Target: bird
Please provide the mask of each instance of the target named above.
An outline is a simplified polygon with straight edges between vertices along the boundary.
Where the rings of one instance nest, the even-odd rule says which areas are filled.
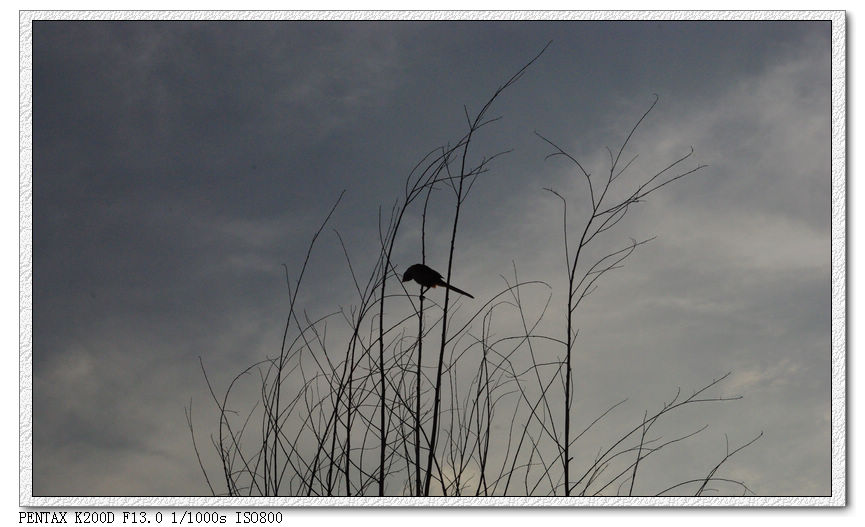
[[[443,280],[441,274],[429,267],[421,263],[417,263],[409,267],[403,275],[402,282],[413,280],[424,287],[433,288],[437,286],[441,286],[473,299],[474,297],[470,294],[449,284]]]

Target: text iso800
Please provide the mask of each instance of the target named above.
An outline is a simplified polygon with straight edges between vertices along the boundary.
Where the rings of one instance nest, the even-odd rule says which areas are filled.
[[[283,518],[282,516],[282,512],[276,511],[236,511],[236,522],[240,524],[264,524],[281,523]]]

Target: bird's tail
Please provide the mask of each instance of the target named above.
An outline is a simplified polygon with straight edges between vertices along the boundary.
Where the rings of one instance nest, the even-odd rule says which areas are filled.
[[[468,297],[474,299],[473,295],[470,294],[445,282],[442,280],[440,280],[438,285],[445,287],[451,290]]]

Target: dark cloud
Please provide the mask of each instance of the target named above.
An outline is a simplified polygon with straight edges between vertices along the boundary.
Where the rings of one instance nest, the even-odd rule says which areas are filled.
[[[359,269],[369,269],[378,246],[378,206],[386,211],[401,194],[404,178],[425,152],[462,136],[465,105],[476,112],[493,90],[551,39],[554,44],[524,78],[503,97],[492,113],[505,117],[479,137],[478,152],[489,154],[513,147],[471,191],[458,244],[459,283],[481,298],[495,293],[516,262],[522,279],[546,279],[553,289],[539,288],[528,301],[542,306],[546,294],[553,294],[551,317],[560,316],[562,297],[561,208],[542,186],[570,193],[573,217],[585,210],[585,185],[569,166],[543,157],[551,151],[533,133],[534,129],[567,147],[599,176],[608,166],[605,144],[615,149],[657,93],[662,101],[633,141],[630,153],[640,153],[633,177],[659,170],[695,145],[695,159],[711,167],[648,201],[606,239],[613,248],[633,237],[661,235],[600,289],[579,319],[587,354],[581,404],[592,415],[620,397],[635,397],[637,420],[648,401],[659,402],[677,383],[695,386],[734,368],[733,386],[756,396],[746,409],[717,414],[717,426],[741,439],[765,429],[769,464],[756,455],[735,468],[761,494],[825,492],[829,484],[828,423],[820,420],[829,401],[829,28],[825,22],[36,22],[33,26],[33,248],[34,488],[35,494],[205,494],[182,414],[191,397],[202,408],[208,397],[196,357],[202,356],[220,382],[278,348],[287,305],[283,262],[295,280],[310,236],[343,188],[348,191],[333,219]],[[314,316],[355,301],[342,250],[329,230],[318,245],[300,298]],[[449,215],[445,189],[433,198],[427,254],[437,267],[445,264]],[[418,216],[409,214],[396,260],[407,265],[418,259]],[[170,474],[175,483],[166,488],[160,474]]]

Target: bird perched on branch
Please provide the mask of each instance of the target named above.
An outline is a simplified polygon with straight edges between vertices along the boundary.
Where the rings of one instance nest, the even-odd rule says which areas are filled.
[[[431,288],[438,286],[444,287],[473,299],[472,295],[451,285],[444,281],[441,274],[427,266],[423,264],[418,263],[409,267],[405,272],[402,279],[403,282],[413,280],[424,287]]]

